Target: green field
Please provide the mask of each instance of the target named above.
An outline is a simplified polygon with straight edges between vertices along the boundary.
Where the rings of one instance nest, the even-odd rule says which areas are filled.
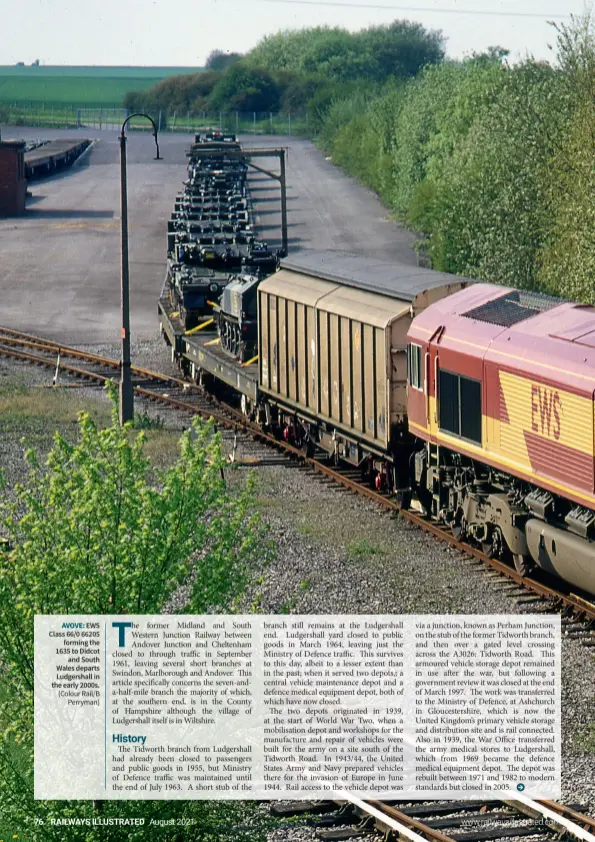
[[[120,106],[124,95],[130,90],[139,90],[150,87],[168,76],[199,72],[203,68],[175,67],[126,67],[78,66],[0,66],[0,103],[21,105],[44,103],[48,106],[85,106],[108,107]]]

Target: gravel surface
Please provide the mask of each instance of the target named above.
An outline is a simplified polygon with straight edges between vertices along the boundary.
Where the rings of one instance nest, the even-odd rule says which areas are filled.
[[[496,579],[455,550],[444,545],[412,525],[292,464],[277,454],[240,435],[237,453],[240,469],[229,472],[230,483],[244,479],[243,461],[256,472],[257,503],[278,550],[276,559],[261,571],[246,596],[244,610],[255,604],[262,613],[419,613],[517,614],[546,609],[543,603],[527,603],[510,594],[508,584]],[[595,782],[592,775],[595,756],[595,650],[585,647],[566,630],[563,642],[562,685],[563,802],[580,804],[595,813]],[[24,420],[18,430],[7,429],[0,415],[0,465],[6,470],[9,483],[18,479],[22,471],[22,436],[33,437],[41,446],[48,443],[52,425]],[[133,363],[160,371],[177,373],[169,359],[169,351],[158,339],[133,346]],[[0,385],[17,380],[33,387],[51,383],[51,372],[0,359]],[[189,424],[188,416],[176,411],[139,404],[136,410],[159,416],[172,434]],[[285,842],[310,838],[311,832],[301,822],[281,827],[270,842]],[[75,393],[98,407],[105,403],[99,389],[81,386]],[[103,345],[87,349],[117,357],[117,348]],[[231,449],[232,435],[224,432],[225,447]]]

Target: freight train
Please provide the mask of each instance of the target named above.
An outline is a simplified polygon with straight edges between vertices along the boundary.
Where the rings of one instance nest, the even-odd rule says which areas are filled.
[[[249,419],[304,451],[355,466],[376,489],[395,496],[406,507],[412,503],[494,557],[509,558],[524,576],[536,565],[589,593],[595,594],[595,309],[533,293],[496,286],[418,267],[402,266],[344,252],[303,250],[281,261],[253,236],[241,149],[234,136],[199,136],[191,151],[186,194],[178,199],[169,233],[169,279],[158,306],[162,334],[172,349],[172,357],[197,383],[225,388]],[[252,237],[249,252],[239,258],[240,238],[218,250],[202,236],[223,237],[234,214],[237,235]]]
[[[213,306],[235,272],[244,271],[260,278],[275,268],[278,254],[269,251],[267,244],[259,241],[254,234],[247,190],[247,164],[235,136],[218,132],[197,134],[189,152],[188,177],[184,184],[184,191],[176,197],[173,212],[168,223],[167,254],[167,270],[162,297],[170,301],[170,312],[176,314],[185,330],[197,327],[213,318]]]
[[[353,464],[377,489],[397,496],[403,506],[415,505],[494,557],[510,558],[523,576],[537,565],[591,594],[595,592],[595,309],[541,295],[482,283],[418,267],[401,266],[346,253],[301,251],[281,262],[279,270],[259,282],[236,277],[225,291],[228,300],[219,313],[220,337],[180,334],[161,308],[161,328],[181,368],[198,383],[216,382],[235,396],[245,415],[268,431],[310,453]],[[230,342],[223,312],[237,314],[237,324],[251,329],[247,347],[242,347],[241,329]]]

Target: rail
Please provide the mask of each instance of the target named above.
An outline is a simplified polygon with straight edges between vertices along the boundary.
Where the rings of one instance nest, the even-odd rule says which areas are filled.
[[[134,391],[139,396],[164,405],[214,420],[220,427],[235,430],[241,429],[260,442],[272,446],[346,488],[405,518],[423,530],[430,533],[475,559],[526,590],[540,597],[551,600],[560,608],[568,611],[590,623],[595,620],[595,604],[588,599],[565,589],[565,583],[552,585],[528,576],[522,576],[512,567],[497,559],[492,559],[480,550],[457,539],[449,529],[413,511],[402,509],[396,500],[361,483],[335,467],[305,454],[302,450],[276,438],[249,421],[239,410],[223,402],[213,395],[186,380],[141,368],[132,365],[132,376],[141,381],[135,384]],[[53,369],[58,369],[74,376],[101,383],[110,379],[109,373],[120,369],[119,361],[77,349],[27,333],[0,327],[0,355],[22,360]],[[64,358],[79,359],[109,372],[85,369],[63,363]],[[159,391],[157,387],[175,387],[176,393]],[[42,352],[44,356],[31,351]]]
[[[550,800],[534,800],[520,794],[513,800],[501,799],[480,801],[386,802],[378,800],[365,800],[349,792],[336,792],[333,800],[317,802],[299,802],[271,805],[271,812],[278,816],[313,815],[307,822],[317,828],[316,835],[319,839],[336,842],[381,833],[385,840],[398,838],[410,842],[489,842],[504,838],[529,836],[544,840],[570,838],[584,842],[595,842],[595,819],[579,811],[576,806],[567,806]]]

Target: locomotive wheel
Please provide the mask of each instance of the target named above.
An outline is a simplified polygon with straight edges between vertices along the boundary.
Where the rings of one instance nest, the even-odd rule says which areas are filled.
[[[400,509],[408,510],[411,506],[412,498],[412,494],[410,489],[401,489],[397,490],[395,495],[397,504]]]
[[[467,538],[468,533],[467,530],[467,522],[464,516],[456,517],[455,520],[451,527],[452,533],[457,541],[461,541]]]
[[[524,577],[528,576],[531,572],[534,566],[533,562],[529,556],[521,554],[514,554],[513,557],[514,566],[517,573]]]
[[[497,527],[492,530],[491,539],[489,542],[482,542],[482,550],[490,559],[497,559],[502,557],[504,544],[500,530]]]

